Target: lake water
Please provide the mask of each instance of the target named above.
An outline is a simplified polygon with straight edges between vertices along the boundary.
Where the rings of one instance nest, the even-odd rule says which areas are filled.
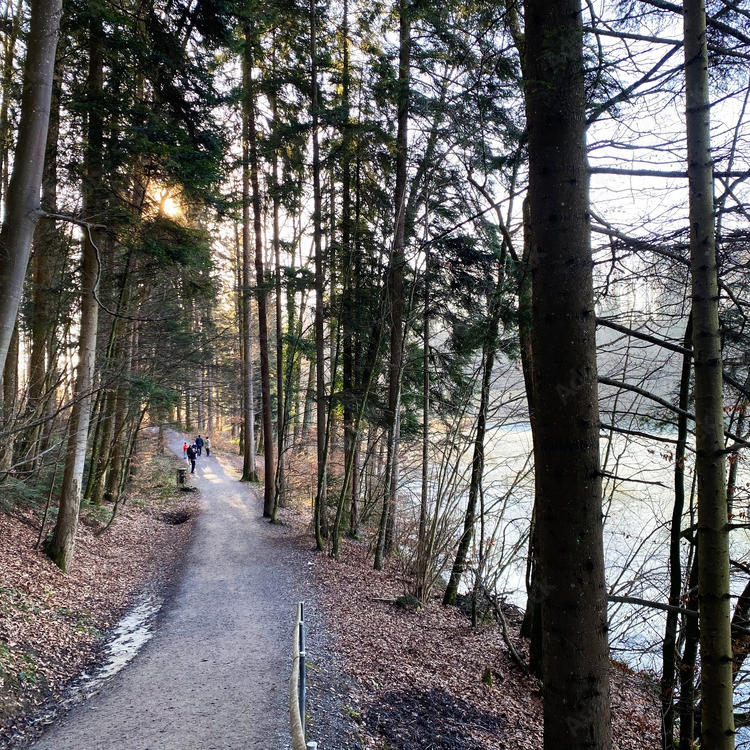
[[[616,478],[604,478],[604,523],[603,530],[608,594],[666,603],[668,587],[669,526],[672,516],[674,471],[673,445],[665,432],[662,442],[635,437],[602,433],[602,469]],[[487,432],[484,486],[485,519],[484,538],[493,562],[494,574],[485,573],[485,580],[493,580],[496,592],[523,609],[526,605],[526,563],[527,541],[533,496],[533,476],[530,465],[531,433],[528,424],[521,420],[494,427]],[[609,606],[611,656],[636,669],[659,674],[661,666],[661,645],[665,624],[665,612],[647,607],[614,603]],[[456,524],[461,523],[468,483],[471,451],[467,446],[459,458],[452,458],[462,465],[452,490],[455,497],[461,498],[454,510]],[[748,530],[734,530],[731,539],[732,559],[746,560],[750,545]],[[735,512],[747,509],[746,492],[750,476],[745,460],[740,459],[738,484],[745,495],[743,509],[735,504]],[[737,699],[742,702],[750,692],[747,673],[738,683]],[[689,501],[693,479],[692,459],[689,455],[686,467],[686,495]],[[745,580],[733,575],[733,594],[737,597],[744,587]],[[406,483],[418,497],[419,480],[412,474]],[[473,555],[477,559],[480,532],[476,530]],[[683,528],[690,525],[691,508],[687,508]],[[683,560],[687,562],[688,546],[686,541],[683,546]]]

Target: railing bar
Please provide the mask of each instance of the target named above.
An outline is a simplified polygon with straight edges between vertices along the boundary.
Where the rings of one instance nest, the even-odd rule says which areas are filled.
[[[293,750],[304,750],[312,745],[316,747],[316,743],[306,743],[304,732],[304,691],[302,675],[304,660],[304,602],[299,602],[297,610],[297,614],[292,642],[293,650],[293,660],[289,699],[290,709],[290,725]]]
[[[305,712],[306,696],[306,661],[305,628],[305,624],[302,619],[299,624],[300,653],[299,666],[300,677],[299,680],[299,694],[300,718],[303,731],[304,733],[306,722]]]

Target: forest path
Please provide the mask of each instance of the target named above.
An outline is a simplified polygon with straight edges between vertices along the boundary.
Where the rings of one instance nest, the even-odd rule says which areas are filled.
[[[261,519],[262,499],[246,484],[240,482],[225,459],[205,453],[197,459],[195,485],[201,490],[201,509],[186,555],[182,576],[157,618],[155,635],[138,656],[94,696],[75,708],[33,746],[34,750],[225,750],[240,749],[282,750],[288,747],[288,678],[291,666],[291,640],[297,595],[294,585],[307,579],[306,555],[283,539],[284,529]],[[183,435],[169,432],[169,447],[181,458]]]

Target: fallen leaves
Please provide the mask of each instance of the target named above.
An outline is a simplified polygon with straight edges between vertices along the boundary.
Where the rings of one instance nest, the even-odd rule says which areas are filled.
[[[365,545],[347,541],[339,562],[320,554],[315,560],[314,571],[323,592],[324,604],[346,671],[356,680],[350,708],[356,715],[364,745],[369,750],[387,747],[402,750],[537,750],[542,748],[542,706],[538,680],[524,675],[511,658],[498,627],[491,624],[473,630],[469,620],[458,608],[444,608],[437,598],[418,611],[404,610],[379,600],[404,594],[403,583],[395,573],[373,571]],[[627,750],[659,746],[659,709],[653,692],[643,677],[612,671],[614,749]],[[513,640],[520,645],[517,628],[510,615]],[[486,674],[492,674],[492,688],[487,683]]]
[[[335,646],[330,670],[341,668],[352,678],[340,691],[366,750],[522,750],[542,749],[542,708],[538,680],[524,675],[510,657],[499,629],[493,625],[472,629],[469,620],[456,608],[443,608],[437,598],[418,610],[399,608],[389,601],[406,592],[397,571],[374,572],[364,544],[346,541],[339,562],[321,554],[315,557],[312,567]],[[142,451],[137,482],[113,527],[99,538],[84,523],[80,526],[74,571],[65,576],[34,546],[38,532],[33,517],[0,519],[0,748],[19,747],[6,739],[23,732],[23,716],[51,697],[61,696],[64,686],[94,658],[103,633],[115,623],[144,582],[172,570],[189,536],[193,507],[173,486],[173,471],[169,469],[167,485],[155,481],[147,468],[162,460]],[[643,677],[612,670],[612,692],[614,749],[633,750],[659,746],[659,709],[653,689]],[[308,514],[290,508],[283,510],[284,521],[298,528],[286,540],[309,549]],[[522,649],[512,614],[508,615],[512,640]],[[339,746],[353,747],[355,740],[338,733]],[[305,495],[300,479],[297,497]],[[335,750],[335,738],[328,747]]]
[[[28,716],[47,700],[60,698],[66,685],[92,661],[107,629],[117,621],[144,583],[158,577],[164,580],[174,569],[190,533],[191,523],[183,523],[195,513],[189,501],[173,487],[172,459],[156,457],[145,444],[138,457],[139,473],[114,524],[103,535],[96,537],[96,513],[83,517],[78,532],[72,573],[65,575],[35,546],[38,534],[38,521],[31,513],[13,517],[0,514],[0,710],[0,747],[16,746]]]

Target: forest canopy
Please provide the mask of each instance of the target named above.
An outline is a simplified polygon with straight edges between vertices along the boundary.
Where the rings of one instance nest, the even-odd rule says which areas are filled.
[[[207,435],[243,457],[243,481],[263,483],[263,515],[275,522],[278,508],[304,498],[312,504],[316,548],[338,559],[343,535],[366,542],[375,568],[401,566],[407,592],[421,601],[511,600],[524,608],[529,668],[544,679],[545,747],[575,747],[582,726],[592,748],[608,747],[608,668],[612,656],[659,676],[664,747],[728,748],[746,741],[750,546],[748,536],[748,341],[750,14],[742,1],[686,1],[470,0],[457,4],[205,0],[2,0],[0,121],[0,362],[3,386],[0,425],[0,509],[33,516],[50,557],[65,571],[74,566],[80,507],[104,508],[115,523],[140,429],[147,425]]]

